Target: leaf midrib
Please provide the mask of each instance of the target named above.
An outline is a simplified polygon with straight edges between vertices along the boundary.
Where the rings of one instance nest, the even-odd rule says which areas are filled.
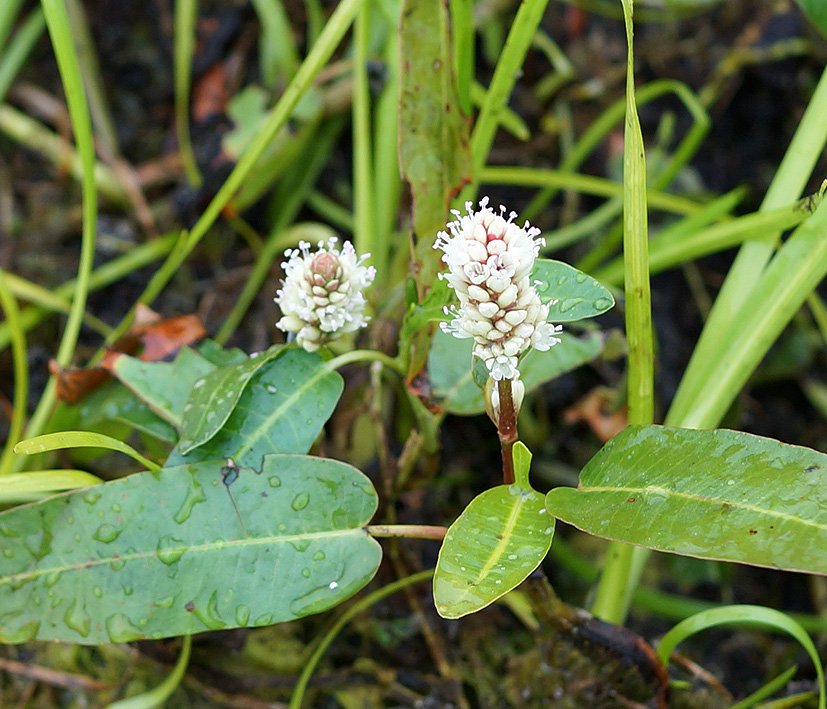
[[[718,505],[726,504],[731,507],[754,512],[773,517],[792,521],[821,530],[827,531],[827,524],[819,523],[772,509],[760,507],[755,505],[722,498],[706,497],[701,495],[684,493],[657,486],[635,487],[620,487],[612,486],[608,487],[591,486],[577,488],[575,492],[582,493],[598,492],[621,493],[632,493],[643,494],[648,492],[661,493],[668,496]]]
[[[272,536],[249,538],[228,541],[212,542],[191,546],[165,547],[162,553],[171,554],[181,552],[181,559],[186,552],[213,551],[225,548],[251,546],[275,543],[279,544],[361,534],[372,539],[363,526],[352,529],[302,533],[285,536]],[[134,561],[158,556],[156,549],[118,555],[95,560],[87,560],[62,566],[56,566],[13,575],[0,577],[0,585],[7,584],[27,583],[42,576],[80,570],[115,563]]]

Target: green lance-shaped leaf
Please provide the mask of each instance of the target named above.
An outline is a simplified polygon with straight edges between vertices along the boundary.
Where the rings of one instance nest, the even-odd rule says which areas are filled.
[[[630,426],[606,444],[581,472],[579,488],[556,488],[548,493],[545,506],[552,515],[589,533],[615,540],[679,554],[812,573],[827,574],[827,455],[809,449],[739,432],[726,430],[707,431],[649,426]]]
[[[220,459],[140,474],[0,513],[0,642],[17,643],[37,638],[90,644],[172,636],[226,628],[258,626],[291,620],[335,606],[364,586],[373,577],[381,558],[381,548],[363,529],[376,510],[377,496],[369,480],[358,470],[336,461],[296,455],[268,455],[260,473],[246,468],[230,468]]]
[[[471,415],[481,413],[485,410],[483,394],[479,386],[474,382],[471,355],[473,344],[471,339],[458,339],[452,335],[440,331],[435,334],[429,357],[429,374],[433,395],[440,400],[440,406],[447,412],[459,415]],[[521,379],[529,391],[558,376],[596,358],[603,349],[603,337],[598,333],[590,333],[579,338],[563,331],[560,335],[562,342],[545,351],[530,350],[520,362]]]
[[[470,163],[468,125],[459,108],[453,68],[449,9],[442,0],[404,0],[401,11],[400,34],[401,66],[399,152],[401,169],[404,177],[410,184],[413,200],[413,230],[418,243],[415,250],[419,291],[425,291],[433,282],[439,266],[439,254],[431,248],[439,230],[444,229],[450,200],[470,177]]]
[[[240,362],[227,365],[214,370],[195,382],[184,410],[179,449],[183,455],[210,440],[225,424],[239,401],[244,390],[251,379],[261,368],[283,351],[283,347],[280,344]]]
[[[441,547],[434,577],[434,600],[440,616],[455,619],[482,609],[518,585],[540,564],[550,548],[554,529],[554,520],[546,512],[542,495],[529,487],[528,476],[531,454],[522,443],[516,442],[513,455],[516,481],[513,485],[502,485],[486,491],[473,500],[449,529]]]
[[[112,373],[148,406],[156,414],[180,430],[185,405],[196,382],[215,368],[215,365],[192,349],[183,347],[172,363],[160,362],[147,362],[125,355],[118,356],[111,367]]]
[[[214,458],[231,458],[240,466],[260,467],[263,456],[276,453],[307,453],[333,411],[343,390],[343,380],[338,373],[327,368],[319,354],[307,352],[301,349],[287,349],[279,356],[269,360],[251,377],[222,428],[206,442],[183,456],[176,449],[168,461],[168,465]],[[189,401],[185,407],[185,418],[191,415],[201,418],[204,414]],[[210,419],[210,411],[206,411],[206,419]]]
[[[592,277],[563,262],[547,259],[536,259],[531,278],[543,303],[551,302],[548,320],[556,323],[571,322],[597,316],[609,310],[614,304],[614,299],[610,292]]]

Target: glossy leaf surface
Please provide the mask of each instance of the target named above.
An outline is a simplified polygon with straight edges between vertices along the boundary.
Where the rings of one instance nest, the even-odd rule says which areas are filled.
[[[610,292],[592,277],[563,262],[547,259],[537,259],[531,277],[542,302],[557,301],[551,304],[548,320],[555,323],[571,322],[597,316],[609,310],[614,304],[614,299]]]
[[[278,453],[307,453],[334,409],[343,389],[343,380],[339,374],[326,368],[320,355],[299,349],[289,349],[279,356],[266,362],[250,379],[223,427],[204,444],[192,450],[184,457],[175,450],[168,464],[176,464],[214,458],[232,458],[237,465],[259,468],[264,455]],[[191,408],[184,415],[201,417],[201,412]]]
[[[377,498],[370,481],[356,469],[336,461],[303,456],[281,455],[267,457],[262,472],[223,467],[223,461],[208,461],[136,475],[0,513],[0,641],[15,643],[37,638],[82,643],[119,642],[286,621],[333,607],[370,581],[381,559],[380,545],[362,529],[376,510]]]
[[[483,492],[473,500],[448,530],[441,548],[434,577],[434,602],[440,615],[447,618],[458,618],[482,609],[521,583],[541,562],[550,549],[555,521],[546,513],[543,496],[528,485],[528,470],[530,455],[523,444],[517,443],[514,456],[516,482],[511,485],[502,485]]]
[[[113,374],[145,403],[156,414],[180,430],[185,405],[196,381],[214,369],[215,365],[190,348],[182,348],[172,363],[162,362],[147,362],[125,355],[113,357],[109,366]]]
[[[179,448],[183,454],[209,441],[223,426],[238,403],[245,388],[253,376],[282,350],[283,346],[279,345],[241,362],[227,365],[214,370],[195,382],[184,411]]]
[[[811,449],[784,444],[774,440],[728,430],[707,431],[649,426],[628,428],[609,441],[581,472],[579,488],[557,488],[547,493],[546,504],[550,514],[589,533],[615,540],[679,554],[827,575],[827,456]]]
[[[472,345],[471,339],[460,339],[440,331],[435,334],[429,357],[429,374],[433,395],[439,399],[441,407],[450,413],[461,415],[470,415],[484,412],[483,392],[473,380],[471,353]],[[579,338],[563,331],[561,335],[562,342],[543,352],[531,349],[520,362],[521,378],[529,391],[538,386],[597,357],[602,350],[603,340],[599,333],[590,333]]]

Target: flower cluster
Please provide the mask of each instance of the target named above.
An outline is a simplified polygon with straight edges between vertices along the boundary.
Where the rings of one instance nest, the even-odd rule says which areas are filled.
[[[474,339],[473,353],[484,361],[494,380],[519,378],[518,357],[531,346],[544,351],[560,341],[555,335],[563,328],[548,323],[549,305],[541,302],[530,277],[542,240],[538,238],[540,231],[527,223],[521,228],[514,223],[517,214],[512,212],[506,221],[504,206],[497,215],[489,206],[488,197],[481,199],[479,211],[474,211],[470,202],[466,203],[466,217],[455,211],[457,219],[447,225],[449,232],[439,232],[435,247],[445,252],[442,259],[450,271],[444,276],[459,298],[459,307],[446,308],[446,314],[455,316],[451,323],[442,323],[442,329],[458,337]]]
[[[369,254],[359,257],[350,242],[345,242],[339,252],[336,237],[331,237],[327,242],[319,241],[317,252],[310,254],[310,243],[301,241],[296,249],[289,249],[284,253],[288,260],[283,265],[286,277],[274,300],[281,308],[283,316],[275,325],[284,332],[295,333],[298,344],[308,351],[316,351],[321,345],[358,330],[366,325],[369,319],[364,313],[366,302],[362,291],[375,279],[375,268],[362,265]]]

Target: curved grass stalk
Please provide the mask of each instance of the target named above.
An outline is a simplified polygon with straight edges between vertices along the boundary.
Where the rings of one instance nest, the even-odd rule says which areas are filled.
[[[5,49],[0,60],[0,103],[4,100],[8,91],[29,54],[45,28],[45,19],[41,8],[37,8],[32,11],[16,33]],[[4,46],[4,41],[0,30],[0,46]],[[10,2],[9,7],[15,4]]]
[[[636,90],[636,105],[642,106],[662,96],[672,93],[683,103],[693,120],[692,125],[662,170],[652,181],[652,186],[656,191],[665,188],[676,174],[694,155],[710,128],[711,120],[705,108],[696,95],[684,83],[674,80],[656,80]],[[620,99],[602,113],[587,129],[561,163],[560,167],[562,171],[576,171],[616,125],[624,119],[626,103],[624,99]],[[560,188],[549,187],[539,193],[523,211],[526,219],[533,220],[555,195]]]
[[[167,254],[176,243],[177,235],[167,235],[135,247],[125,254],[106,263],[91,273],[89,284],[90,291],[94,291],[116,282],[136,270],[143,267]],[[12,291],[18,297],[31,300],[38,303],[22,310],[20,316],[21,326],[26,332],[41,322],[52,312],[63,312],[63,306],[58,307],[58,301],[65,304],[68,313],[68,304],[76,287],[77,279],[71,279],[51,291],[49,297],[35,299],[38,292],[37,287],[12,274],[5,274]],[[11,331],[7,322],[1,322],[0,327],[0,351],[4,350],[11,342]],[[111,327],[106,326],[107,333],[112,333]]]
[[[199,4],[197,0],[175,0],[174,33],[174,58],[175,118],[176,134],[184,172],[191,185],[199,187],[203,181],[196,161],[192,144],[189,125],[192,72],[192,60],[195,49],[195,28]]]
[[[735,345],[730,340],[721,337],[721,333],[729,332],[751,302],[756,302],[754,290],[775,248],[779,233],[765,232],[758,238],[744,243],[731,267],[697,344],[665,421],[669,425],[690,426],[688,415],[690,408],[696,406],[707,384],[715,377],[717,364],[732,355],[727,350]],[[761,212],[784,206],[798,199],[827,140],[827,69],[825,69],[796,132],[761,205]],[[737,390],[726,392],[730,402],[735,398]],[[704,425],[715,426],[719,421],[713,420]]]
[[[42,5],[55,52],[66,96],[75,139],[82,166],[83,221],[81,247],[77,283],[68,319],[55,358],[59,366],[66,366],[70,361],[75,348],[83,319],[89,288],[95,248],[97,220],[97,188],[95,178],[95,155],[90,115],[85,95],[72,37],[69,31],[69,21],[63,0],[42,0]],[[27,428],[27,435],[32,438],[43,430],[56,398],[54,381],[50,379]]]
[[[430,579],[435,571],[431,570],[422,571],[391,583],[371,593],[350,606],[324,635],[309,658],[294,688],[289,705],[289,709],[300,709],[309,680],[324,653],[342,629],[357,615],[397,591],[419,582]]]
[[[7,281],[7,275],[0,270],[0,304],[5,315],[5,320],[10,333],[14,376],[14,388],[11,419],[7,439],[0,457],[0,476],[6,475],[12,471],[13,448],[20,439],[24,428],[27,409],[29,378],[25,333],[20,320],[20,313]]]
[[[191,230],[184,236],[182,245],[171,253],[165,262],[154,275],[136,303],[114,332],[113,337],[117,337],[127,329],[133,317],[137,303],[148,304],[159,294],[212,226],[240,188],[258,160],[286,122],[300,99],[307,90],[318,73],[327,62],[354,20],[364,0],[343,0],[337,6],[314,45],[276,105],[269,113],[256,137],[241,156],[236,166]]]
[[[192,636],[183,636],[180,655],[171,673],[166,677],[162,683],[150,691],[109,704],[107,709],[151,709],[155,707],[162,706],[180,684],[186,671],[190,658],[192,643]]]
[[[474,200],[479,186],[479,175],[485,163],[500,121],[500,113],[508,101],[519,72],[549,0],[526,0],[520,4],[497,64],[483,104],[471,135],[472,183],[465,187],[457,200],[459,204]]]

